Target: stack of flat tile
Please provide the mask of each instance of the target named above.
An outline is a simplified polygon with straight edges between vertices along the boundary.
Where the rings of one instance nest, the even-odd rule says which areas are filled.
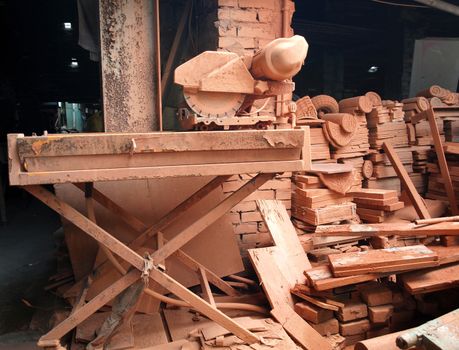
[[[321,183],[319,177],[310,175],[298,175],[293,176],[295,187],[292,197],[292,216],[296,219],[304,222],[310,225],[315,226],[348,220],[354,218],[356,210],[356,206],[352,201],[352,196],[340,194],[324,187]]]
[[[369,223],[381,223],[393,215],[394,212],[404,207],[404,203],[399,200],[398,193],[394,190],[372,189],[362,189],[359,191],[355,191],[348,193],[354,197],[353,201],[357,206],[357,213],[362,221]]]
[[[429,164],[428,162],[427,167],[429,173],[428,188],[426,195],[426,198],[433,199],[448,201],[448,196],[447,196],[443,178],[440,172],[440,168],[439,168],[434,150],[430,152]],[[455,191],[456,198],[459,198],[459,155],[455,154],[448,154],[447,152],[446,157],[449,171],[452,182],[453,187]]]

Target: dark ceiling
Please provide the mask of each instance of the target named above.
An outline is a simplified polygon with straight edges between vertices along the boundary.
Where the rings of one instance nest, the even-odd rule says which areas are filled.
[[[369,90],[379,91],[387,98],[397,98],[402,94],[403,64],[404,52],[411,50],[406,41],[428,36],[459,36],[459,18],[431,8],[415,8],[389,5],[370,0],[297,0],[293,24],[295,32],[306,37],[310,45],[308,58],[301,75],[296,80],[299,94],[316,94],[326,91],[342,96]],[[40,103],[49,101],[98,102],[100,94],[99,64],[90,60],[87,52],[78,46],[77,9],[76,0],[0,0],[0,43],[2,50],[0,69],[0,101],[3,115],[13,113],[19,104],[22,110],[30,109],[29,120],[33,119],[33,110]],[[72,22],[73,31],[64,31],[63,22]],[[414,5],[414,0],[389,0],[398,3]],[[368,70],[369,66],[378,66],[378,72],[369,75]],[[77,69],[70,67],[72,58],[77,60],[79,65]],[[1,128],[11,130],[11,126],[3,120]],[[334,71],[327,71],[328,62],[334,63]],[[448,0],[459,5],[459,0]]]

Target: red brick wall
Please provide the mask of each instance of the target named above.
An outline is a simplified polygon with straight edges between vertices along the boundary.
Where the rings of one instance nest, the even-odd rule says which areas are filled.
[[[282,0],[218,0],[218,12],[215,24],[218,31],[218,50],[228,50],[242,55],[247,54],[252,54],[274,39],[282,37]],[[247,249],[263,246],[271,245],[270,236],[256,206],[255,199],[274,199],[281,200],[289,211],[291,207],[291,173],[281,175],[277,179],[270,181],[259,190],[233,209],[230,214],[238,240],[242,255],[246,257]],[[251,176],[247,175],[234,176],[234,177],[223,185],[223,191],[228,194],[241,186]],[[294,9],[294,2],[287,0],[288,20],[290,24]],[[273,113],[275,104],[274,102],[268,106],[269,112]],[[288,25],[289,31],[288,36],[292,36],[294,32]]]

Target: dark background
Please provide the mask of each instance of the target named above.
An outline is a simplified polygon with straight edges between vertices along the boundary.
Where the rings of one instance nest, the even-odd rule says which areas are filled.
[[[328,0],[324,1],[300,0],[296,3],[296,12],[293,19],[293,27],[296,33],[305,36],[310,46],[306,63],[301,73],[295,78],[298,96],[326,93],[338,98],[358,95],[370,90],[378,91],[385,99],[400,99],[406,97],[409,84],[412,55],[415,39],[434,36],[443,37],[459,37],[459,17],[430,8],[419,8],[387,5],[370,0]],[[82,103],[100,103],[99,63],[90,61],[88,52],[78,46],[78,31],[77,8],[75,0],[52,0],[42,1],[20,0],[0,0],[0,46],[2,50],[0,57],[0,137],[4,140],[5,133],[18,131],[27,134],[53,129],[53,120],[43,109],[42,103],[62,101]],[[161,16],[168,19],[162,21],[162,54],[167,53],[183,6],[183,1],[162,1]],[[78,60],[79,68],[73,69],[69,67],[72,57]],[[409,0],[390,0],[398,3],[412,5],[420,5]],[[63,30],[63,22],[72,22],[73,31]],[[367,72],[370,66],[378,66],[378,71],[374,73]],[[195,12],[193,20],[199,22],[200,13]],[[459,4],[459,0],[449,0],[450,3]]]

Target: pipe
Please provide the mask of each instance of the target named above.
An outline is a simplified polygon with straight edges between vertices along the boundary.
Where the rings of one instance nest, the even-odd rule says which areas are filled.
[[[442,0],[413,0],[415,1],[422,4],[429,6],[442,11],[447,12],[454,15],[459,16],[459,6],[454,5]]]
[[[268,310],[262,307],[255,305],[243,303],[230,303],[217,303],[215,304],[218,309],[235,309],[240,310],[251,311],[263,314],[269,314]],[[176,306],[183,307],[191,307],[191,305],[184,301],[179,300],[165,296],[152,290],[148,288],[145,288],[144,291],[147,295],[151,296],[165,303]]]

